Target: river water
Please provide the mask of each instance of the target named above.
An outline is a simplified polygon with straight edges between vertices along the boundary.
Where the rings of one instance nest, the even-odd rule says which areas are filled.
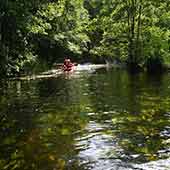
[[[24,81],[14,80],[16,81],[1,81],[0,86],[0,166],[0,170],[168,170],[170,166],[170,75],[168,74],[150,76],[145,73],[133,75],[128,74],[125,70],[115,69],[108,70],[104,69],[99,69],[90,73],[88,70],[73,74],[61,75],[55,77],[36,80]]]

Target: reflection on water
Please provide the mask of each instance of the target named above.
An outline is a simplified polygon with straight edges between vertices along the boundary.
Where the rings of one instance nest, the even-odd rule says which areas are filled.
[[[25,81],[5,81],[0,83],[0,140],[0,169],[5,170],[105,170],[127,170],[142,169],[147,170],[156,169],[165,170],[169,168],[170,164],[170,96],[169,92],[170,86],[170,78],[168,74],[151,77],[143,73],[136,75],[129,75],[126,71],[118,70],[113,70],[107,71],[103,69],[92,73],[86,73],[84,70],[82,74],[63,75],[59,77],[39,80]]]

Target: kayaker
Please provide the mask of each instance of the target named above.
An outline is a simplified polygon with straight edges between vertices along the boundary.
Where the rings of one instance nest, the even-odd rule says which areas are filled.
[[[74,65],[71,61],[70,59],[66,59],[64,60],[63,69],[65,71],[72,71],[74,66]]]

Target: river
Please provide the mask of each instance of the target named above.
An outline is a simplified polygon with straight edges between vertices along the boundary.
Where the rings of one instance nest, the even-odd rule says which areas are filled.
[[[87,70],[74,74],[60,75],[56,77],[52,77],[32,80],[4,80],[0,82],[0,146],[0,169],[3,170],[164,170],[169,169],[170,165],[170,74],[154,75],[150,76],[145,73],[141,73],[132,75],[124,70],[118,69],[112,69],[108,70],[103,68],[92,72]]]

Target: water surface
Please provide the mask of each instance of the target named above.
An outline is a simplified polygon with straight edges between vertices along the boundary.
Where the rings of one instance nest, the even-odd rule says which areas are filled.
[[[169,169],[170,165],[170,86],[170,74],[150,76],[144,73],[132,75],[123,70],[110,70],[100,69],[95,72],[84,71],[77,74],[63,75],[57,77],[27,81],[2,81],[0,88],[0,165],[0,169],[5,170],[125,170],[153,170],[151,169],[164,170]]]

